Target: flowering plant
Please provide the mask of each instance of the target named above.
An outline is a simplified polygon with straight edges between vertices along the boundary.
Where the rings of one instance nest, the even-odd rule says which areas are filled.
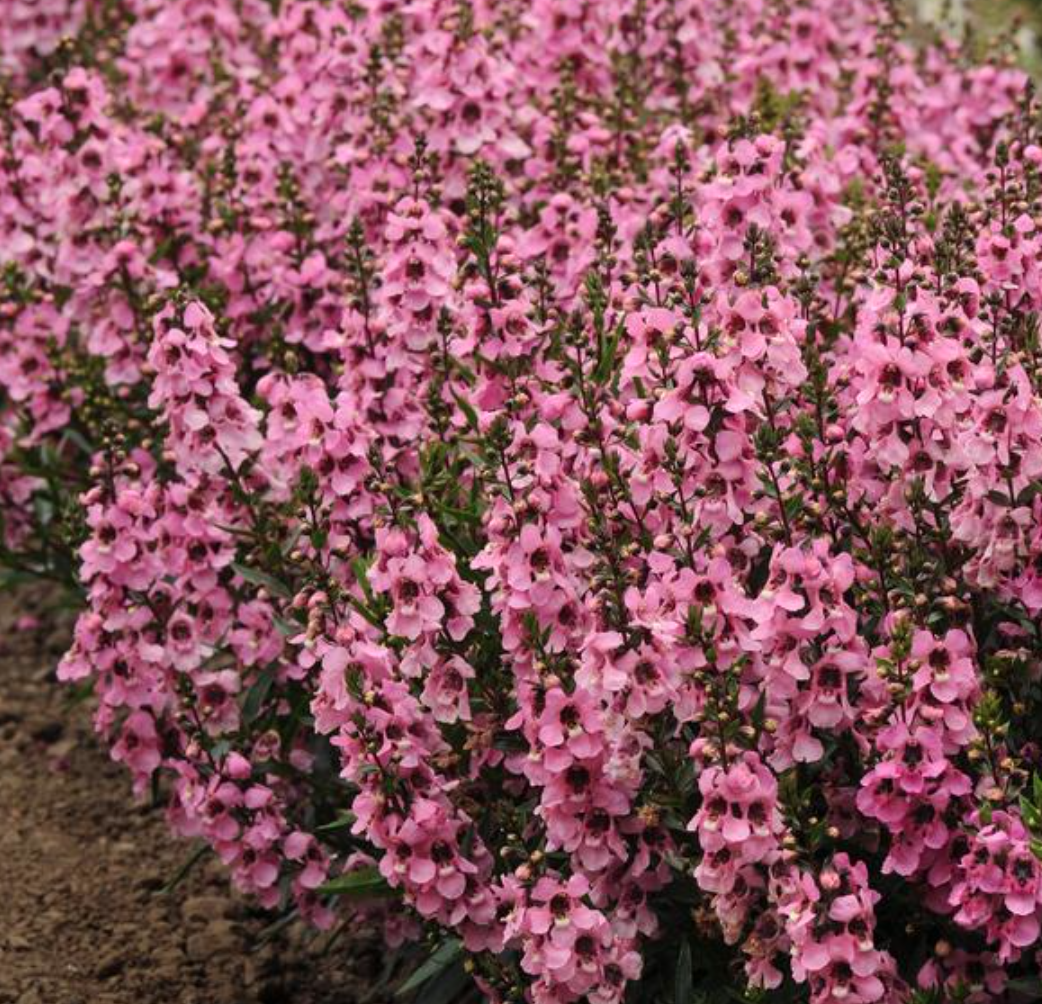
[[[910,42],[895,6],[868,0],[635,0],[631,2],[139,0],[37,5],[0,3],[0,467],[1,558],[8,583],[41,574],[79,585],[83,608],[59,676],[94,687],[97,727],[139,791],[165,799],[174,829],[209,846],[260,903],[330,927],[355,910],[381,923],[390,945],[426,945],[429,957],[404,986],[432,1001],[472,994],[546,1004],[632,1000],[989,1001],[1036,990],[1042,955],[1042,369],[1042,114],[1025,76],[1000,54],[978,63],[950,41]]]

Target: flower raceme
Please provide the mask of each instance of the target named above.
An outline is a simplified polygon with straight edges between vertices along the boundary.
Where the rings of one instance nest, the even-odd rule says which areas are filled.
[[[752,993],[823,1003],[1007,1000],[1042,964],[1042,379],[1039,339],[1042,191],[1041,111],[1025,76],[1000,53],[979,64],[952,42],[907,33],[895,3],[642,0],[617,4],[434,0],[370,3],[107,0],[99,4],[0,0],[0,557],[5,583],[42,575],[70,585],[83,605],[59,677],[95,690],[95,724],[138,792],[164,800],[173,829],[211,849],[259,904],[327,928],[364,913],[401,950],[442,994],[447,976],[495,1001],[612,1004]]]

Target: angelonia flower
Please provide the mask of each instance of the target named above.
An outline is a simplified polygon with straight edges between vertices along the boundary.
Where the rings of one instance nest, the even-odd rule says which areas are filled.
[[[0,562],[4,582],[44,576],[66,586],[80,610],[58,677],[94,693],[94,725],[138,797],[160,800],[175,831],[211,850],[258,906],[326,928],[365,920],[433,978],[471,982],[488,1001],[570,1004],[718,997],[856,1004],[1020,1001],[1042,965],[1042,113],[1027,76],[998,45],[986,54],[911,27],[891,0],[637,0],[583,4],[560,0],[165,0],[0,0]]]

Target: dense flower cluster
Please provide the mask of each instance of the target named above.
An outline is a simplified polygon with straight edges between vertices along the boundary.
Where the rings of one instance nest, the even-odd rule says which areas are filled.
[[[950,41],[911,41],[895,5],[875,0],[533,0],[112,0],[82,3],[0,0],[0,557],[5,583],[42,575],[76,583],[84,605],[59,676],[95,690],[97,727],[141,793],[165,799],[173,827],[214,851],[259,903],[331,927],[360,910],[384,925],[390,944],[435,946],[422,975],[474,983],[489,1000],[607,1004],[763,994],[813,1002],[1002,1001],[1042,966],[1042,112],[1024,75],[1000,54],[978,64]]]

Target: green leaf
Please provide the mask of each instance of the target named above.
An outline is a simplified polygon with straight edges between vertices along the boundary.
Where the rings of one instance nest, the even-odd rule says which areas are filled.
[[[168,895],[176,889],[203,857],[212,852],[211,846],[204,843],[197,847],[175,874],[159,891],[160,895]]]
[[[391,888],[375,866],[352,871],[332,879],[319,887],[318,892],[327,895],[336,895],[354,899],[359,899],[394,896],[398,895],[397,891]]]
[[[463,949],[463,944],[459,939],[451,938],[442,943],[423,964],[419,966],[399,988],[396,992],[396,996],[405,996],[441,974],[461,957]]]
[[[676,963],[674,979],[674,1004],[690,1004],[693,992],[693,974],[692,957],[690,941],[685,938],[681,944]]]
[[[244,721],[248,724],[255,721],[270,692],[275,680],[275,672],[273,668],[269,668],[262,671],[255,682],[248,690],[243,705],[242,714]]]
[[[617,351],[623,330],[621,323],[615,329],[604,347],[603,353],[599,359],[593,374],[593,380],[598,384],[605,384],[614,371]]]
[[[36,581],[37,577],[28,572],[9,568],[0,569],[0,590],[4,590],[14,588],[20,585]]]
[[[304,630],[304,626],[293,622],[294,621],[276,615],[273,619],[274,627],[285,637],[292,637],[298,635]]]
[[[38,495],[33,497],[32,503],[36,518],[39,524],[44,527],[49,526],[54,517],[55,509],[53,503],[48,499],[42,496]]]
[[[368,604],[373,604],[373,595],[368,577],[368,573],[375,562],[370,558],[357,557],[351,561],[351,568],[359,585],[362,590]]]
[[[314,828],[316,833],[330,833],[339,831],[350,827],[356,822],[356,816],[352,813],[346,813],[345,815],[329,823]]]
[[[452,393],[458,405],[466,418],[469,428],[474,431],[479,431],[479,422],[477,412],[462,396],[455,392]]]
[[[415,1004],[462,1004],[473,996],[466,991],[474,991],[473,977],[464,970],[462,963],[457,963],[426,984],[415,999]]]
[[[281,549],[282,556],[288,557],[297,545],[304,531],[304,526],[297,526],[289,533]]]
[[[1042,482],[1038,481],[1034,481],[1022,490],[1017,496],[1016,502],[1018,506],[1029,506],[1036,496],[1042,493]]]
[[[1033,999],[1037,999],[1042,996],[1042,979],[1037,976],[1032,976],[1024,977],[1010,981],[1006,985],[1006,989],[1021,994],[1027,994]]]
[[[264,572],[250,568],[239,563],[232,563],[231,567],[242,579],[251,584],[267,589],[273,595],[288,599],[293,593],[288,586]]]
[[[90,444],[81,433],[74,429],[67,429],[63,434],[63,440],[67,440],[71,442],[84,453],[88,455],[92,454],[93,450]]]

